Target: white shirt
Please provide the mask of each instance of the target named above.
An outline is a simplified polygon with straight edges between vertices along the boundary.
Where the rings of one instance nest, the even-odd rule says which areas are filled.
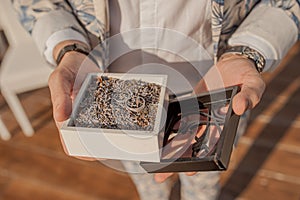
[[[112,0],[110,3],[110,25],[111,35],[110,56],[119,59],[111,64],[109,68],[110,72],[164,74],[168,74],[168,85],[169,89],[176,93],[187,91],[191,91],[195,84],[199,81],[206,71],[212,64],[213,58],[211,23],[211,8],[210,1],[188,0],[190,1],[174,0],[171,2],[164,0]],[[119,51],[120,46],[127,46],[125,53]],[[118,41],[115,46],[113,41]],[[133,51],[139,49],[141,51]]]
[[[212,55],[211,12],[211,1],[207,0],[190,0],[186,1],[178,0],[172,0],[172,2],[164,0],[112,0],[109,2],[110,8],[110,26],[111,36],[121,33],[131,31],[132,37],[138,37],[134,39],[123,37],[124,41],[128,46],[133,48],[139,46],[144,50],[158,55],[159,57],[172,62],[182,60],[177,57],[158,50],[161,46],[170,47],[169,51],[174,51],[174,48],[171,47],[173,42],[178,42],[178,53],[185,51],[191,53],[193,46],[187,47],[184,44],[188,38],[204,48]],[[145,48],[150,46],[153,47],[152,52]],[[194,58],[196,61],[202,58]],[[139,30],[132,31],[135,29],[141,29]]]
[[[109,71],[114,72],[122,72],[162,74],[168,74],[168,88],[174,92],[183,92],[189,90],[198,82],[213,62],[213,55],[211,25],[211,1],[205,0],[190,0],[186,1],[178,0],[172,0],[172,3],[165,0],[109,0],[110,26],[110,52],[111,57],[118,58],[109,66]],[[64,39],[68,38],[75,39],[86,42],[80,34],[74,31],[67,29],[53,34],[48,40],[47,57],[51,58],[53,47]],[[125,53],[119,50],[125,48]]]
[[[188,70],[187,79],[191,79],[192,85],[200,78],[210,65],[212,55],[210,15],[211,9],[209,5],[211,1],[207,0],[172,0],[172,2],[165,0],[110,0],[110,23],[112,35],[122,32],[122,37],[117,37],[113,36],[113,38],[121,38],[114,47],[112,44],[109,53],[111,57],[120,57],[121,53],[125,53],[129,50],[134,54],[129,57],[119,59],[111,65],[110,70],[117,72],[125,72],[131,69],[138,69],[133,66],[144,66],[139,68],[142,72],[155,73],[154,67],[145,67],[144,64],[152,62],[166,64],[172,63],[172,68],[176,70],[171,77],[174,83],[180,82],[173,77],[184,75],[184,72],[177,73],[178,70]],[[269,70],[270,68],[278,63],[297,39],[297,28],[295,24],[282,9],[267,6],[263,4],[254,8],[254,9],[228,41],[229,45],[243,45],[252,47],[262,53],[267,59],[265,70]],[[50,26],[39,26],[35,27],[35,38],[38,42],[39,49],[45,49],[45,40],[46,46],[45,55],[48,61],[55,65],[52,55],[53,47],[60,42],[69,39],[74,39],[88,43],[84,37],[78,32],[71,29],[61,29],[65,24],[57,23]],[[195,62],[197,67],[187,67],[181,64],[183,62],[195,64]],[[142,54],[131,50],[140,49],[144,50]],[[277,20],[281,21],[280,26],[273,26]],[[161,73],[165,73],[162,67],[156,67],[160,69]],[[136,30],[139,28],[140,32],[132,32],[132,30]],[[53,29],[60,30],[53,33]],[[286,37],[286,33],[289,33],[289,37]],[[69,19],[70,23],[73,21]]]

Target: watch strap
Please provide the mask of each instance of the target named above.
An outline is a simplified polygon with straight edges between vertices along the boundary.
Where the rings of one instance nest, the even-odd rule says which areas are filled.
[[[254,62],[256,68],[258,72],[262,72],[265,66],[266,61],[265,60],[264,56],[259,52],[258,51],[247,46],[233,46],[229,48],[222,54],[222,56],[221,57],[226,55],[229,54],[234,54],[244,56],[244,57],[249,59]]]
[[[56,61],[57,65],[59,64],[66,53],[71,51],[75,51],[83,54],[87,56],[88,56],[90,52],[88,48],[83,45],[82,45],[78,43],[72,43],[74,44],[67,45],[61,49],[57,57]]]

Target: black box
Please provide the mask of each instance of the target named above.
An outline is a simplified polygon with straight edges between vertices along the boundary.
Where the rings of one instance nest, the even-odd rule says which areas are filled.
[[[176,172],[205,171],[226,170],[229,163],[239,120],[239,116],[234,113],[231,105],[231,101],[238,91],[239,87],[235,86],[220,90],[216,90],[208,93],[197,96],[170,98],[164,136],[160,162],[141,162],[140,164],[148,173]]]

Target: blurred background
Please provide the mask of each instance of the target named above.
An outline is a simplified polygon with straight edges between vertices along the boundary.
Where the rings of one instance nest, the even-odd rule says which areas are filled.
[[[139,199],[134,186],[127,174],[116,171],[105,166],[99,162],[88,162],[69,157],[64,153],[60,143],[59,135],[52,117],[52,110],[49,91],[47,87],[47,79],[52,70],[43,60],[29,37],[18,23],[12,10],[3,6],[1,1],[0,11],[0,117],[0,199],[8,200],[47,199],[69,200],[90,199],[106,200]],[[250,122],[245,134],[241,138],[233,153],[229,169],[223,173],[221,181],[222,188],[220,199],[237,199],[241,200],[260,199],[283,200],[281,199],[300,200],[300,79],[300,43],[297,43],[289,52],[275,71],[263,75],[267,84],[266,91],[261,102],[251,113]],[[178,199],[180,184],[175,178],[171,199]]]

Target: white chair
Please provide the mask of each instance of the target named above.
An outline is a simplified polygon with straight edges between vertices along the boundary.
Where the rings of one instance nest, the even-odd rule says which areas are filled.
[[[27,136],[31,136],[34,134],[34,130],[16,94],[48,86],[47,85],[48,78],[52,70],[52,69],[48,63],[44,60],[41,54],[38,50],[31,37],[25,30],[19,22],[18,17],[9,0],[1,0],[0,7],[0,24],[6,35],[9,45],[1,64],[0,73],[0,87],[2,94],[18,122],[23,132]]]
[[[11,136],[9,132],[1,119],[1,116],[0,119],[0,135],[3,140],[8,140],[12,137]]]

